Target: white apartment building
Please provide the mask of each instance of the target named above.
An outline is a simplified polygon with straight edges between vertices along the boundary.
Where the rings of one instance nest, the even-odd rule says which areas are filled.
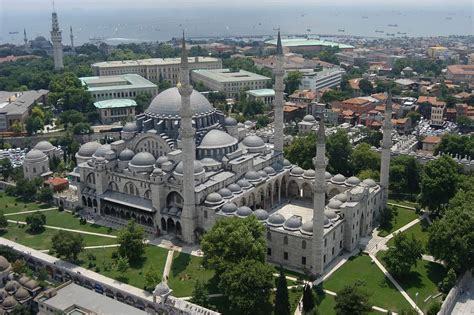
[[[439,104],[433,104],[431,108],[431,125],[436,126],[442,126],[444,122],[444,114],[446,107],[444,103],[442,102],[437,103]]]
[[[345,71],[339,68],[332,69],[325,69],[321,71],[316,72],[312,70],[302,70],[303,75],[299,89],[310,90],[316,91],[325,88],[333,87],[339,85],[342,79],[342,75],[345,74]]]

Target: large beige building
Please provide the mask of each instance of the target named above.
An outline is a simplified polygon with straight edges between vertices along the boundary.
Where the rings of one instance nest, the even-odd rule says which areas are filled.
[[[474,83],[474,65],[472,64],[470,65],[450,65],[447,67],[447,71],[446,78],[455,82],[459,82]]]
[[[218,69],[214,70],[195,70],[191,72],[191,78],[194,83],[202,83],[211,90],[217,90],[225,93],[227,97],[234,97],[239,94],[243,90],[250,90],[263,89],[268,87],[267,85],[271,82],[271,78],[243,70],[234,71],[230,69]]]
[[[134,73],[154,82],[158,82],[161,80],[169,80],[172,84],[176,84],[178,82],[180,70],[180,58],[153,58],[151,59],[115,61],[106,61],[93,64],[92,67],[96,75],[101,76],[121,75]],[[222,62],[219,58],[205,57],[190,57],[188,60],[189,67],[191,70],[196,69],[218,69],[222,68]]]

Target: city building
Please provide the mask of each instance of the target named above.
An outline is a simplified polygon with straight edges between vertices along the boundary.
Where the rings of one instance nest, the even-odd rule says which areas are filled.
[[[47,96],[49,92],[48,90],[32,90],[30,91],[16,92],[0,91],[0,131],[10,131],[12,126],[15,122],[19,122],[24,125],[31,112],[32,108],[36,105],[42,106],[47,105]]]
[[[470,83],[474,83],[474,64],[468,65],[462,65],[459,64],[455,65],[449,65],[447,68],[446,78],[452,81],[457,83],[461,82]]]
[[[257,100],[261,101],[265,104],[268,105],[272,105],[275,97],[275,91],[272,89],[258,89],[256,90],[249,90],[245,92],[247,95],[247,99],[251,101],[255,101]]]
[[[339,85],[345,72],[345,71],[339,68],[335,68],[331,69],[324,69],[321,71],[315,71],[311,70],[307,71],[303,70],[301,71],[303,75],[299,88],[302,89],[310,89],[314,91],[321,90],[319,89],[334,87]]]
[[[282,39],[281,41],[283,48],[287,48],[289,51],[297,53],[312,51],[320,51],[328,47],[338,47],[342,51],[351,51],[355,48],[350,45],[333,42],[329,41],[312,39],[306,38],[292,38],[290,39]],[[271,40],[264,43],[272,47],[276,47],[277,43],[277,40]]]
[[[148,94],[152,96],[156,95],[158,91],[157,85],[137,74],[122,74],[124,75],[103,76],[83,77],[79,78],[87,90],[96,101],[116,99],[127,99],[134,98],[139,94]]]
[[[432,46],[427,49],[427,54],[430,58],[434,59],[438,59],[438,57],[449,50],[447,47],[439,46]]]
[[[446,108],[446,104],[443,102],[437,102],[431,105],[431,114],[430,118],[431,122],[431,125],[437,127],[442,127],[444,123],[444,119]]]
[[[427,136],[429,137],[425,137],[422,141],[422,150],[427,151],[433,152],[434,151],[436,146],[441,142],[441,138],[437,136]]]
[[[164,91],[156,96],[144,114],[138,115],[136,121],[127,123],[122,130],[121,140],[102,145],[97,142],[89,142],[82,145],[76,155],[78,165],[70,175],[78,190],[80,204],[87,215],[122,226],[130,219],[134,219],[153,235],[165,234],[187,243],[195,243],[204,232],[212,227],[216,221],[228,217],[242,218],[254,215],[267,229],[267,261],[301,271],[309,270],[314,274],[321,274],[326,266],[344,250],[353,251],[362,237],[369,237],[381,210],[385,207],[391,142],[391,100],[387,101],[387,106],[384,130],[384,144],[382,156],[381,185],[370,179],[362,181],[355,177],[347,178],[340,174],[332,175],[326,172],[324,123],[319,125],[317,151],[314,169],[303,170],[283,158],[284,118],[283,49],[278,35],[277,49],[278,64],[275,68],[274,135],[273,144],[268,143],[248,129],[241,140],[237,121],[221,113],[190,85],[188,60],[183,38],[182,60],[179,86]]]
[[[218,69],[212,70],[193,70],[191,73],[191,80],[196,83],[201,82],[205,86],[211,90],[217,90],[225,93],[227,97],[236,97],[242,91],[246,89],[254,90],[267,88],[269,83],[271,82],[271,78],[270,78],[244,70]]]
[[[116,122],[120,122],[127,121],[135,117],[135,108],[137,104],[134,100],[130,99],[109,99],[111,100],[106,100],[94,102],[94,105],[99,113],[102,124],[110,124]]]
[[[345,100],[341,102],[336,101],[331,103],[333,109],[349,110],[358,115],[363,114],[375,109],[375,107],[381,103],[380,100],[370,96],[364,97],[358,97]]]
[[[318,99],[318,92],[315,90],[308,89],[304,89],[302,90],[295,90],[292,94],[288,96],[288,100],[291,102],[308,104]]]
[[[49,161],[54,158],[61,159],[63,155],[62,149],[53,146],[50,142],[46,141],[40,141],[26,154],[23,163],[23,169],[24,177],[30,180],[37,177],[40,177],[46,180],[52,173],[50,169],[50,165]]]
[[[179,80],[180,62],[180,58],[154,58],[150,59],[131,60],[115,61],[108,61],[92,64],[92,68],[97,76],[105,76],[131,74],[137,74],[155,83],[165,80],[170,81],[172,85],[176,84]],[[205,57],[188,57],[188,63],[191,70],[198,69],[218,69],[222,68],[222,62],[219,58]]]
[[[339,61],[341,65],[348,66],[359,66],[363,65],[367,63],[367,57],[357,52],[351,51],[340,51],[342,52],[337,52],[335,55]]]
[[[293,53],[289,53],[284,55],[284,59],[283,68],[286,72],[293,71],[298,71],[304,69],[314,69],[319,67],[328,68],[337,67],[336,65],[326,62],[320,60],[315,58],[311,59],[305,58],[302,55]],[[253,59],[255,66],[259,68],[259,69],[264,68],[271,70],[275,68],[276,64],[276,60],[277,56],[270,56],[266,57],[254,57]]]

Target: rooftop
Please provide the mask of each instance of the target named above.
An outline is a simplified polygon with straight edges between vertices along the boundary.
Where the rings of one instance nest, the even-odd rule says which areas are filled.
[[[354,48],[353,46],[329,41],[321,40],[310,39],[300,38],[294,38],[292,39],[283,39],[281,40],[283,48],[284,47],[292,47],[315,46],[338,47],[341,49],[349,49]],[[266,42],[266,44],[275,45],[276,47],[276,38],[275,40],[271,40]]]
[[[152,66],[175,65],[179,65],[181,61],[181,58],[152,58],[148,59],[133,60],[113,61],[109,61],[99,62],[92,65],[92,67],[103,68],[107,68],[116,67],[118,68],[128,66],[141,66],[139,65],[148,66]],[[197,60],[200,62],[216,62],[220,60],[218,58],[206,57],[189,57],[188,62],[192,64]]]
[[[36,91],[34,90],[30,90],[32,91],[18,92],[0,91],[0,112],[10,114],[18,114],[20,115],[29,110],[35,101],[49,93],[49,90],[40,90]]]
[[[272,79],[258,74],[243,70],[236,71],[232,71],[228,68],[226,69],[200,70],[193,70],[193,73],[195,73],[208,78],[215,81],[222,82],[239,82],[243,81],[266,80],[270,80]]]
[[[107,76],[102,76],[84,77],[80,78],[82,84],[87,86],[87,90],[90,92],[102,91],[114,89],[115,90],[123,90],[133,88],[157,88],[157,86],[148,80],[137,74],[123,74],[125,75]]]
[[[106,100],[94,102],[94,106],[99,109],[122,108],[125,107],[133,107],[137,106],[136,102],[134,100],[130,99],[109,99],[111,100]]]
[[[255,97],[268,97],[275,96],[275,91],[272,89],[256,89],[254,90],[250,90],[246,91],[246,93]]]
[[[450,72],[454,74],[465,75],[474,75],[474,65],[450,65],[446,68],[448,68],[448,72]]]

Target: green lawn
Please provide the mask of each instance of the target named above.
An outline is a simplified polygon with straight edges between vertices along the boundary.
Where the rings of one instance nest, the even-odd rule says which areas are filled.
[[[412,234],[418,240],[422,242],[424,252],[426,252],[426,247],[428,243],[429,234],[428,232],[429,224],[425,218],[424,220],[408,229],[403,232],[404,233],[410,238]],[[391,246],[393,245],[394,239],[393,238],[388,241],[387,246]]]
[[[217,286],[213,279],[214,271],[206,270],[202,265],[202,258],[179,252],[175,252],[169,276],[168,283],[173,290],[173,295],[178,297],[191,296],[193,291],[196,280],[208,282],[208,288],[209,294],[218,293]]]
[[[402,205],[415,208],[416,206],[420,206],[419,205],[417,202],[413,202],[411,201],[405,200],[389,199],[388,202],[389,203],[399,204]]]
[[[36,234],[31,234],[26,231],[27,227],[21,228],[15,224],[11,223],[10,222],[6,232],[3,232],[0,236],[13,241],[17,242],[21,244],[35,249],[44,250],[50,248],[51,240],[55,233],[57,233],[57,230],[49,229],[44,229],[42,233]],[[114,244],[118,243],[116,239],[98,236],[82,234],[85,244],[85,246],[93,246]]]
[[[80,255],[78,263],[85,268],[89,268],[89,266],[90,262],[87,257],[88,253],[95,255],[96,258],[94,262],[100,269],[99,271],[94,268],[90,268],[91,269],[106,276],[131,285],[141,289],[145,288],[145,274],[150,266],[153,266],[161,279],[167,255],[168,250],[154,246],[148,245],[145,249],[144,259],[140,262],[131,264],[129,269],[124,273],[118,272],[112,268],[106,271],[104,266],[112,266],[114,262],[112,258],[112,253],[118,249],[116,248],[92,249],[85,250]]]
[[[54,226],[59,227],[70,229],[76,229],[84,231],[104,234],[117,235],[118,231],[114,230],[98,225],[86,223],[85,225],[80,224],[79,219],[72,214],[66,211],[58,211],[54,210],[52,211],[41,212],[46,216],[46,225]],[[8,216],[7,219],[11,220],[26,221],[26,217],[32,214],[19,214],[17,215]]]
[[[5,192],[0,192],[0,210],[2,210],[4,214],[28,211],[42,209],[49,208],[53,207],[50,205],[33,202],[28,202],[26,203],[21,201],[16,197],[7,195]]]
[[[362,289],[366,291],[369,295],[369,302],[374,305],[380,307],[393,311],[399,312],[399,311],[410,307],[409,303],[402,296],[391,282],[376,265],[371,262],[371,258],[366,255],[359,255],[351,259],[340,268],[327,280],[323,284],[324,288],[337,293],[347,285],[353,284],[357,282],[362,284]]]
[[[386,226],[381,226],[378,228],[380,236],[384,237],[390,234],[399,229],[410,222],[418,218],[420,216],[413,210],[398,207],[394,207],[397,211],[396,215],[392,219]]]

